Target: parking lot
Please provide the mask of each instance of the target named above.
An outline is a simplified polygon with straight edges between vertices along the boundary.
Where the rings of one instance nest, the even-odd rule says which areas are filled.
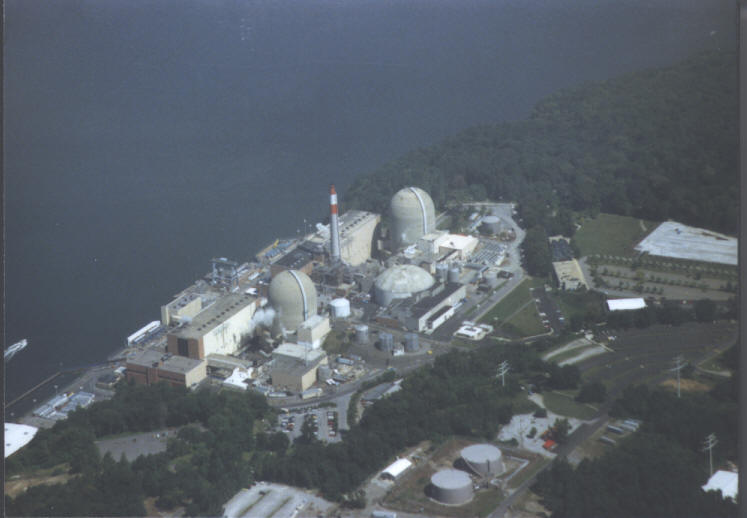
[[[127,460],[131,462],[141,455],[147,455],[159,453],[166,451],[168,437],[174,435],[176,431],[162,430],[160,431],[148,432],[101,440],[96,441],[95,443],[101,455],[110,454],[114,460],[118,461],[123,453]]]
[[[557,332],[563,329],[566,325],[564,316],[555,303],[548,297],[544,288],[531,288],[530,290],[539,316],[542,321],[543,325],[548,331],[552,329]]]
[[[340,421],[341,415],[336,408],[328,408],[306,409],[301,408],[296,411],[281,415],[278,419],[278,429],[287,434],[289,439],[292,441],[301,436],[304,420],[308,418],[312,421],[312,429],[314,430],[316,438],[325,442],[336,442],[341,440],[339,430],[341,425],[346,429],[346,421]]]

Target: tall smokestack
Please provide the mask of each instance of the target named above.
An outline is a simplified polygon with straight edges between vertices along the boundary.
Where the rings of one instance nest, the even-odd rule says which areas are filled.
[[[330,185],[330,257],[332,264],[340,261],[340,248],[338,222],[338,214],[337,197],[334,185]]]

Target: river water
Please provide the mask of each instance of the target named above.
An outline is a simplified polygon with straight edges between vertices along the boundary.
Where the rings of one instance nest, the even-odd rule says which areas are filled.
[[[123,345],[126,336],[160,315],[159,307],[207,271],[210,258],[221,255],[243,261],[277,236],[294,234],[325,216],[328,183],[336,183],[344,211],[344,190],[354,178],[413,148],[433,143],[470,125],[524,118],[537,100],[558,89],[643,68],[671,64],[699,50],[736,47],[736,9],[732,1],[664,0],[258,0],[254,1],[154,0],[150,2],[70,0],[6,0],[4,82],[5,346],[26,337],[31,344],[6,365],[6,402],[57,371],[100,361]]]

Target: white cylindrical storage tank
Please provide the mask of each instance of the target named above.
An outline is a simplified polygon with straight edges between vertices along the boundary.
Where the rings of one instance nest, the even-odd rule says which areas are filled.
[[[481,476],[496,475],[500,474],[504,471],[504,467],[501,450],[495,446],[490,444],[475,444],[462,449],[461,453],[461,457],[468,467]]]
[[[393,338],[393,334],[383,332],[379,334],[379,347],[382,351],[389,352],[393,351],[393,345],[394,343]]]
[[[405,352],[415,352],[419,349],[419,345],[418,336],[416,333],[406,333],[404,337],[405,339]]]
[[[364,344],[368,343],[369,339],[369,329],[367,325],[356,325],[355,328],[355,337],[356,343],[360,344]]]
[[[305,273],[295,270],[286,270],[275,276],[269,285],[269,299],[270,303],[277,313],[277,318],[281,327],[289,331],[294,331],[306,320],[317,313],[317,295],[315,287],[312,281]]]
[[[396,265],[387,269],[376,279],[374,288],[376,301],[379,305],[384,306],[389,305],[393,300],[407,298],[414,294],[425,290],[431,287],[435,282],[431,274],[419,267],[414,265]]]
[[[332,300],[330,304],[332,316],[334,318],[345,318],[350,316],[350,303],[347,299],[343,298],[337,298]]]
[[[405,187],[399,191],[392,197],[390,205],[391,223],[391,236],[393,248],[396,250],[408,245],[414,244],[421,236],[435,231],[435,207],[431,198],[424,190],[416,187]]]
[[[449,268],[448,264],[444,263],[437,263],[436,266],[436,275],[439,281],[446,282]]]
[[[463,504],[471,500],[473,493],[473,487],[472,482],[468,474],[461,470],[449,469],[445,469],[434,474],[431,478],[431,489],[433,498],[444,504],[457,505]]]
[[[459,281],[460,274],[460,270],[458,266],[451,266],[448,271],[448,282],[451,283],[458,283]]]

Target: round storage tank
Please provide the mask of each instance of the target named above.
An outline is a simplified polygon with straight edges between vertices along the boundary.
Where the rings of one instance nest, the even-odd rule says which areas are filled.
[[[460,271],[459,267],[455,266],[453,266],[449,268],[448,273],[448,282],[451,283],[459,283]]]
[[[437,264],[436,265],[436,275],[439,281],[444,282],[446,282],[448,273],[449,267],[446,263],[439,263]]]
[[[469,468],[473,470],[480,476],[495,475],[500,474],[504,471],[504,467],[501,450],[495,446],[488,444],[476,444],[464,448],[461,452],[461,457]]]
[[[368,343],[369,339],[369,329],[367,325],[356,325],[355,328],[355,337],[356,343],[360,344],[364,344]]]
[[[393,334],[383,332],[379,334],[379,348],[383,351],[388,352],[392,352],[394,343]]]
[[[468,474],[463,471],[452,469],[446,469],[435,473],[431,478],[431,484],[432,496],[441,503],[453,505],[460,505],[469,501],[473,495],[473,489],[472,482]]]
[[[397,192],[392,198],[390,203],[391,223],[391,235],[393,248],[397,250],[403,247],[414,243],[422,236],[435,231],[435,208],[431,197],[422,189],[415,187],[406,187]]]
[[[289,331],[294,331],[306,320],[312,316],[316,315],[317,301],[317,294],[313,282],[305,273],[294,270],[287,270],[280,273],[273,278],[269,287],[269,299],[270,303],[277,313],[277,318],[281,327]]]
[[[350,303],[347,299],[343,298],[337,298],[332,300],[330,304],[332,316],[334,318],[344,318],[350,316]]]
[[[385,270],[375,281],[375,299],[378,304],[384,306],[389,305],[393,300],[407,298],[414,294],[425,290],[431,287],[435,282],[431,274],[419,267],[414,265],[395,265]]]
[[[416,333],[406,333],[404,337],[405,339],[405,352],[415,352],[419,349],[419,345],[418,336]]]
[[[494,215],[489,215],[482,218],[481,229],[484,233],[494,235],[499,234],[502,226],[500,218]]]

